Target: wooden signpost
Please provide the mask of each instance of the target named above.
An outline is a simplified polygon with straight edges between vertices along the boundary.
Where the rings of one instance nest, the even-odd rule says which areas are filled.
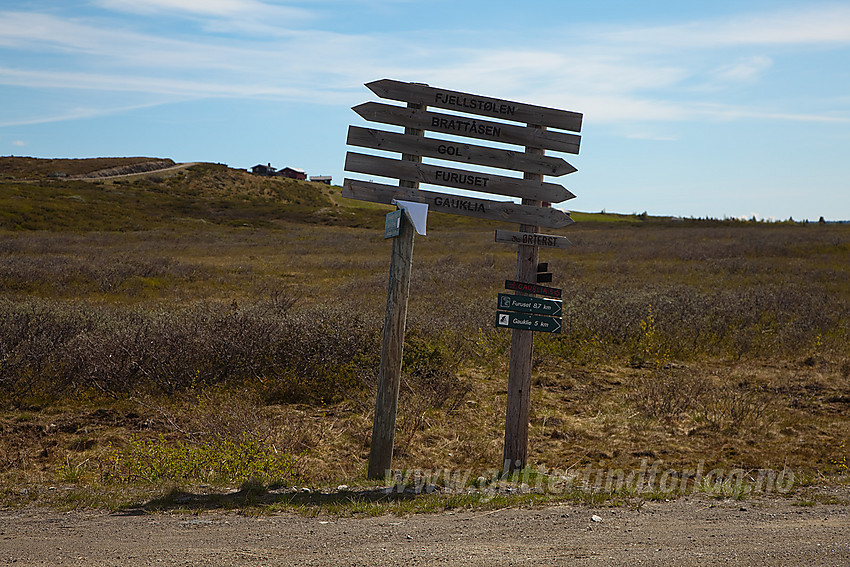
[[[383,79],[365,85],[381,98],[404,102],[406,107],[369,101],[352,109],[365,120],[405,127],[404,134],[354,126],[349,127],[347,143],[352,146],[401,153],[401,160],[352,151],[346,154],[345,170],[399,180],[398,186],[353,179],[344,180],[343,196],[373,202],[403,206],[405,201],[427,204],[431,211],[519,223],[519,232],[496,230],[496,241],[518,245],[516,280],[506,280],[506,288],[520,292],[516,295],[500,294],[496,325],[512,329],[511,356],[507,403],[503,470],[507,472],[526,467],[533,331],[561,332],[561,301],[532,297],[538,295],[560,298],[561,290],[536,284],[550,279],[551,274],[538,274],[538,247],[565,248],[571,244],[563,237],[538,233],[539,227],[561,228],[574,222],[567,213],[549,206],[575,197],[566,187],[543,181],[543,175],[562,176],[577,170],[562,158],[545,155],[545,149],[575,154],[579,153],[580,137],[582,114],[568,111],[436,88],[428,85]],[[391,468],[407,302],[413,245],[413,229],[405,214],[397,213],[387,221],[385,236],[394,238],[375,415],[367,477],[382,478]],[[419,183],[521,199],[521,203],[419,190]],[[439,163],[422,163],[422,158],[523,172],[522,178],[450,167]],[[521,151],[424,136],[424,131],[521,146]],[[460,115],[428,111],[429,107],[464,113]],[[495,118],[499,121],[480,119],[475,116]]]
[[[558,209],[523,205],[510,201],[495,201],[422,190],[412,191],[399,187],[369,182],[346,179],[342,194],[346,197],[390,205],[395,200],[399,199],[427,203],[430,211],[508,222],[518,222],[554,228],[562,228],[574,222],[568,214]]]
[[[354,111],[366,120],[467,137],[565,152],[575,154],[579,152],[580,135],[537,129],[531,129],[521,126],[482,120],[412,109],[380,103],[370,102],[353,107]]]
[[[578,171],[573,166],[561,158],[546,156],[533,156],[509,150],[433,138],[413,137],[398,133],[358,127],[350,125],[347,142],[350,145],[381,150],[410,153],[438,159],[555,176],[560,176]]]
[[[436,165],[429,165],[352,152],[347,152],[345,167],[347,171],[371,174],[451,187],[461,189],[550,202],[559,202],[575,197],[567,189],[560,185],[478,172],[473,172]]]
[[[541,124],[569,131],[580,132],[582,123],[582,114],[574,112],[550,108],[443,89],[417,83],[407,83],[388,79],[384,79],[365,84],[369,89],[381,98],[405,102],[417,103],[422,105],[533,124]]]
[[[572,245],[569,240],[560,236],[531,233],[500,230],[496,229],[495,241],[499,242],[515,244],[521,244],[564,249]]]

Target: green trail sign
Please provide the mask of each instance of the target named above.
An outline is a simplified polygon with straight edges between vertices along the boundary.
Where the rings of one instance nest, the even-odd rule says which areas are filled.
[[[561,333],[561,319],[553,317],[537,315],[499,311],[497,314],[497,326],[515,329],[543,332],[557,333]]]
[[[560,317],[562,312],[562,301],[524,296],[507,294],[498,294],[498,309],[540,315],[546,315],[552,317]]]

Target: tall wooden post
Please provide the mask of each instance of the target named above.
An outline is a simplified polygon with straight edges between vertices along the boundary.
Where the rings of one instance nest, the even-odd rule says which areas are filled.
[[[415,228],[403,213],[400,220],[400,233],[393,240],[387,299],[376,402],[367,475],[368,479],[381,479],[391,469],[402,363],[410,278],[412,265]],[[399,186],[418,190],[418,182],[399,180]],[[421,156],[402,154],[402,160],[421,162]],[[405,135],[424,135],[421,129],[405,128]],[[408,103],[408,108],[422,109],[424,105]]]
[[[527,455],[530,397],[533,349],[533,331],[528,330],[512,329],[507,401],[505,436],[503,463],[503,473],[525,468],[527,464]],[[525,283],[536,283],[536,278],[538,259],[538,246],[518,245],[516,280]],[[524,179],[541,182],[544,178],[542,174],[524,173]],[[538,231],[538,226],[520,224],[520,232],[534,233]],[[526,154],[544,155],[544,150],[540,148],[526,147]],[[542,201],[522,199],[522,205],[542,206]],[[545,129],[543,126],[529,125],[530,128]]]

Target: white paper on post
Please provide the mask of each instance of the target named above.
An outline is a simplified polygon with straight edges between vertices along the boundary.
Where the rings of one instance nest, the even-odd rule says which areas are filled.
[[[394,199],[392,202],[405,211],[408,218],[412,223],[417,233],[421,235],[426,235],[426,227],[428,207],[428,203],[420,203]]]

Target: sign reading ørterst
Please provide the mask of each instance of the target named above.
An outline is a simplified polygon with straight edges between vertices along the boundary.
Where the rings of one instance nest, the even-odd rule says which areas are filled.
[[[561,236],[541,234],[526,232],[516,232],[497,229],[495,235],[495,241],[505,243],[564,249],[569,247],[571,244],[569,240]]]

